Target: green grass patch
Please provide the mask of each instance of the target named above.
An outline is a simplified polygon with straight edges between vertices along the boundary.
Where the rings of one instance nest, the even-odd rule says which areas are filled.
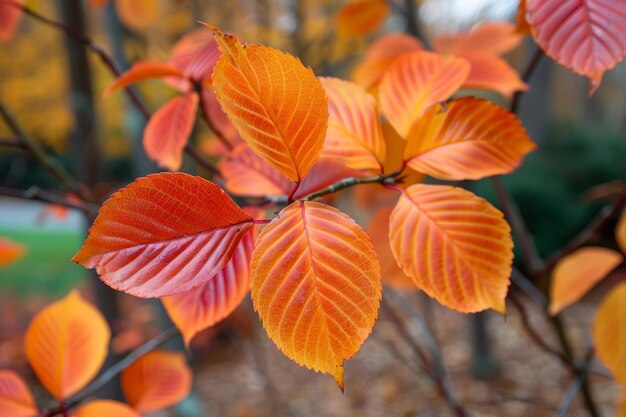
[[[15,292],[21,295],[38,294],[46,294],[52,296],[60,296],[64,294],[86,277],[85,269],[71,262],[71,258],[80,248],[84,237],[79,233],[72,233],[53,231],[0,230],[0,234],[26,246],[28,252],[23,258],[11,265],[0,270],[0,292],[8,291]]]

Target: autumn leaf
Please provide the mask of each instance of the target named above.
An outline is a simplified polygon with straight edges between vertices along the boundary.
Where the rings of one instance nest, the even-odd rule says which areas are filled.
[[[136,31],[141,31],[152,25],[157,19],[160,13],[160,9],[158,0],[115,0],[115,6],[119,17],[125,26]]]
[[[206,282],[216,275],[228,262],[240,240],[252,226],[252,218],[245,213],[216,185],[201,178],[182,173],[160,173],[141,178],[116,193],[102,206],[85,243],[72,260],[88,268],[96,268],[104,282],[115,289],[140,297],[161,297],[183,293]]]
[[[150,79],[170,77],[187,77],[181,70],[169,63],[146,61],[138,61],[131,66],[131,68],[124,72],[105,89],[103,93],[103,97],[108,97],[115,91],[121,88],[125,88],[133,84]]]
[[[523,35],[517,32],[515,25],[508,22],[487,22],[474,26],[469,32],[456,34],[443,34],[436,37],[433,42],[433,46],[436,51],[442,53],[464,56],[466,54],[482,54],[499,55],[507,52],[513,49],[519,45],[523,39]]]
[[[595,350],[597,355],[600,360],[611,372],[616,381],[626,387],[626,327],[623,325],[626,321],[626,283],[622,282],[613,288],[602,302],[598,309],[592,331],[595,344]]]
[[[5,267],[15,262],[23,257],[26,253],[26,249],[24,245],[16,243],[9,239],[4,237],[0,237],[0,268]]]
[[[197,29],[182,37],[173,47],[170,55],[168,59],[168,63],[175,67],[181,72],[188,75],[192,79],[197,81],[210,80],[215,64],[221,55],[216,42],[211,33],[203,29]]]
[[[22,6],[24,0],[5,0],[0,3],[0,42],[6,42],[10,40],[17,29],[23,13],[19,6]],[[13,3],[14,5],[6,4],[9,3]]]
[[[528,85],[522,80],[517,72],[510,65],[507,61],[499,57],[486,54],[463,54],[462,58],[469,62],[471,66],[471,71],[462,88],[475,89],[482,89],[495,91],[507,98],[511,98],[514,92],[521,91],[528,91]]]
[[[517,16],[517,24],[516,31],[522,35],[526,35],[530,34],[530,26],[526,18],[527,11],[526,8],[526,0],[520,0],[518,7]]]
[[[366,35],[374,31],[383,23],[389,12],[389,7],[386,1],[382,0],[353,0],[344,6],[339,12],[337,17],[338,31],[340,36],[344,37],[361,36]]]
[[[513,255],[510,228],[504,219],[503,214],[486,201],[463,189],[455,187],[417,184],[406,188],[391,215],[389,239],[392,251],[402,270],[413,279],[417,286],[446,307],[465,313],[481,311],[490,308],[505,314],[505,299],[510,280]]]
[[[251,148],[294,182],[299,182],[305,177],[320,154],[325,139],[328,121],[328,103],[322,86],[310,68],[305,68],[297,58],[271,48],[257,45],[248,45],[244,48],[233,36],[225,34],[215,27],[207,26],[213,31],[223,56],[218,60],[213,73],[213,83],[221,106],[241,135]]]
[[[385,35],[371,44],[368,48],[361,62],[355,68],[352,74],[352,80],[366,90],[371,91],[377,88],[381,80],[385,73],[394,61],[400,56],[406,53],[424,49],[423,46],[419,40],[409,35],[398,33]]]
[[[436,105],[430,108],[415,124],[409,133],[404,158],[408,166],[417,171],[440,179],[451,180],[478,179],[489,176],[508,173],[512,171],[519,165],[526,154],[537,147],[529,138],[521,123],[514,114],[501,107],[486,100],[469,97],[464,97],[443,105]]]
[[[140,417],[140,414],[131,407],[126,404],[120,402],[109,400],[95,400],[80,406],[72,413],[72,417]]]
[[[226,317],[237,308],[250,289],[250,265],[251,257],[254,246],[254,235],[252,230],[249,230],[239,243],[229,262],[211,279],[205,283],[185,293],[163,298],[162,302],[171,319],[181,331],[186,345],[188,345],[195,334],[215,324]]]
[[[340,159],[349,167],[381,173],[386,158],[385,141],[382,131],[377,103],[374,97],[369,94],[358,85],[335,78],[325,77],[320,79],[328,97],[329,111],[328,130],[322,154]]]
[[[34,417],[39,415],[32,393],[25,382],[20,375],[15,372],[8,370],[0,370],[0,415],[8,417]]]
[[[465,81],[470,71],[470,66],[468,62],[462,59],[451,56],[445,56],[425,51],[418,51],[405,54],[395,60],[383,77],[379,87],[379,98],[381,110],[389,122],[402,137],[406,138],[412,125],[427,108],[436,103],[447,99],[458,90]]]
[[[417,121],[410,131],[404,156],[408,166],[419,172],[438,178],[448,180],[477,179],[492,175],[508,173],[517,167],[525,155],[536,148],[535,144],[531,141],[519,120],[509,111],[486,100],[469,97],[464,97],[442,105],[434,105]]]
[[[30,364],[42,385],[58,400],[63,400],[79,391],[97,374],[107,355],[110,338],[110,330],[102,314],[93,306],[82,299],[78,291],[74,290],[63,299],[47,306],[32,320],[25,334],[25,352]]]
[[[372,218],[367,228],[367,233],[372,241],[380,262],[381,270],[382,282],[394,288],[401,290],[416,290],[416,286],[412,279],[405,274],[400,268],[391,250],[389,239],[389,223],[392,207],[383,207],[376,212]]]
[[[206,119],[210,121],[212,129],[216,135],[220,136],[233,146],[233,147],[243,142],[237,130],[228,118],[222,109],[213,90],[208,88],[202,88],[201,97],[203,101],[202,110]],[[230,150],[219,140],[214,137],[213,144],[208,150],[209,155],[218,155],[225,156]]]
[[[381,295],[380,268],[373,246],[365,232],[350,218],[336,209],[319,203],[296,201],[279,213],[278,217],[262,230],[253,254],[251,283],[253,303],[269,336],[285,355],[299,364],[314,370],[332,375],[343,390],[343,362],[356,354],[362,344],[371,331],[378,312]]]
[[[182,154],[193,128],[199,101],[198,93],[192,92],[172,99],[164,105],[151,116],[143,132],[143,145],[147,155],[160,166],[173,171],[179,170],[182,164]]]
[[[154,350],[140,358],[121,373],[121,382],[122,390],[129,404],[133,406],[138,413],[144,414],[177,404],[187,396],[191,388],[192,378],[192,373],[186,362],[186,358],[182,353],[159,350]]]
[[[533,36],[540,47],[554,60],[578,74],[588,77],[590,84],[590,96],[600,86],[604,72],[613,68],[626,57],[626,16],[623,12],[626,8],[626,0],[568,0],[526,0],[528,22]]]
[[[549,311],[551,315],[555,315],[584,296],[593,286],[603,279],[622,262],[623,256],[619,253],[610,249],[598,247],[584,247],[560,260],[553,270],[550,291],[550,302]]]

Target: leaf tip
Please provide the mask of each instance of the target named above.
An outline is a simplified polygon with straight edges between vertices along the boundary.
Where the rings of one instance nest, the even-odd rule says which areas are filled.
[[[342,393],[346,392],[345,391],[344,376],[344,368],[343,363],[339,365],[338,364],[336,372],[333,376],[336,382]]]

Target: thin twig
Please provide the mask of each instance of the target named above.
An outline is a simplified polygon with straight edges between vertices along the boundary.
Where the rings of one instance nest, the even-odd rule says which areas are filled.
[[[591,348],[586,355],[583,363],[579,370],[578,374],[568,388],[555,413],[555,417],[565,417],[574,399],[586,382],[586,379],[590,370],[593,357],[593,351]]]
[[[20,138],[0,138],[0,146],[15,148],[23,150],[27,150],[27,146],[18,139]]]
[[[65,409],[69,410],[95,394],[119,374],[143,356],[170,340],[179,335],[179,331],[175,326],[165,330],[130,353],[124,358],[108,369],[99,376],[81,392],[65,401]],[[59,406],[43,412],[44,417],[52,417],[62,413],[62,406]]]
[[[205,96],[202,91],[204,87],[201,82],[197,82],[195,87],[198,94],[200,98],[199,102],[200,104],[200,111],[202,115],[204,120],[209,128],[215,135],[225,148],[229,151],[233,149],[233,145],[217,127],[214,123],[209,116],[208,106],[205,100]]]
[[[31,153],[34,158],[69,190],[73,192],[85,201],[89,201],[93,200],[83,190],[83,188],[69,172],[55,159],[48,156],[40,143],[30,137],[20,125],[16,119],[4,104],[0,101],[0,116],[26,149]]]
[[[35,186],[29,188],[26,190],[15,189],[6,187],[0,187],[0,196],[4,196],[27,200],[33,200],[62,206],[79,210],[88,214],[92,214],[98,212],[98,205],[91,203],[76,203],[61,195],[41,189]]]

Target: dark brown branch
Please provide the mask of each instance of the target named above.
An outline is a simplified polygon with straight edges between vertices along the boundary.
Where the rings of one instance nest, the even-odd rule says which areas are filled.
[[[84,192],[82,187],[70,173],[55,159],[48,156],[40,143],[30,137],[20,125],[8,109],[0,101],[0,115],[10,129],[17,137],[21,143],[36,160],[65,186],[69,190],[79,196],[85,201],[91,201],[91,198]]]
[[[143,356],[179,335],[179,330],[175,327],[171,327],[156,336],[130,353],[123,359],[105,371],[99,376],[81,392],[65,401],[64,405],[66,410],[70,410],[95,394],[119,374]],[[44,411],[43,416],[48,417],[56,416],[62,413],[62,407],[60,406]]]
[[[92,203],[79,203],[73,202],[63,196],[57,194],[49,191],[43,190],[37,187],[31,187],[26,190],[21,190],[4,187],[0,187],[0,196],[4,196],[21,199],[38,201],[62,206],[79,210],[88,214],[92,214],[97,212],[98,206]]]
[[[15,138],[0,138],[0,146],[15,148],[26,151],[27,150],[27,146],[23,143],[17,137]]]
[[[104,49],[95,43],[88,37],[60,23],[41,15],[24,5],[5,0],[0,0],[0,2],[21,9],[27,15],[39,21],[65,33],[65,34],[83,45],[90,51],[96,55],[115,77],[119,77],[121,73],[114,60]],[[125,90],[132,103],[144,116],[147,120],[152,116],[137,94],[131,87],[126,87]],[[204,158],[196,152],[190,152],[191,147],[187,146],[184,151],[197,163],[213,173],[219,172],[214,164]]]
[[[565,417],[574,399],[578,393],[584,386],[591,367],[591,363],[593,359],[593,349],[590,349],[585,356],[582,366],[581,366],[577,375],[568,388],[555,413],[555,417]]]
[[[198,94],[200,98],[200,111],[207,125],[211,131],[215,134],[218,139],[223,145],[229,151],[233,149],[233,145],[215,125],[209,116],[208,107],[207,103],[205,101],[205,96],[202,92],[203,87],[201,83],[197,83],[195,87]]]
[[[521,77],[524,82],[527,83],[529,82],[538,66],[545,55],[539,46],[535,46],[536,49]],[[509,108],[510,112],[517,114],[519,110],[519,105],[521,98],[525,92],[523,91],[517,91],[513,96]]]

